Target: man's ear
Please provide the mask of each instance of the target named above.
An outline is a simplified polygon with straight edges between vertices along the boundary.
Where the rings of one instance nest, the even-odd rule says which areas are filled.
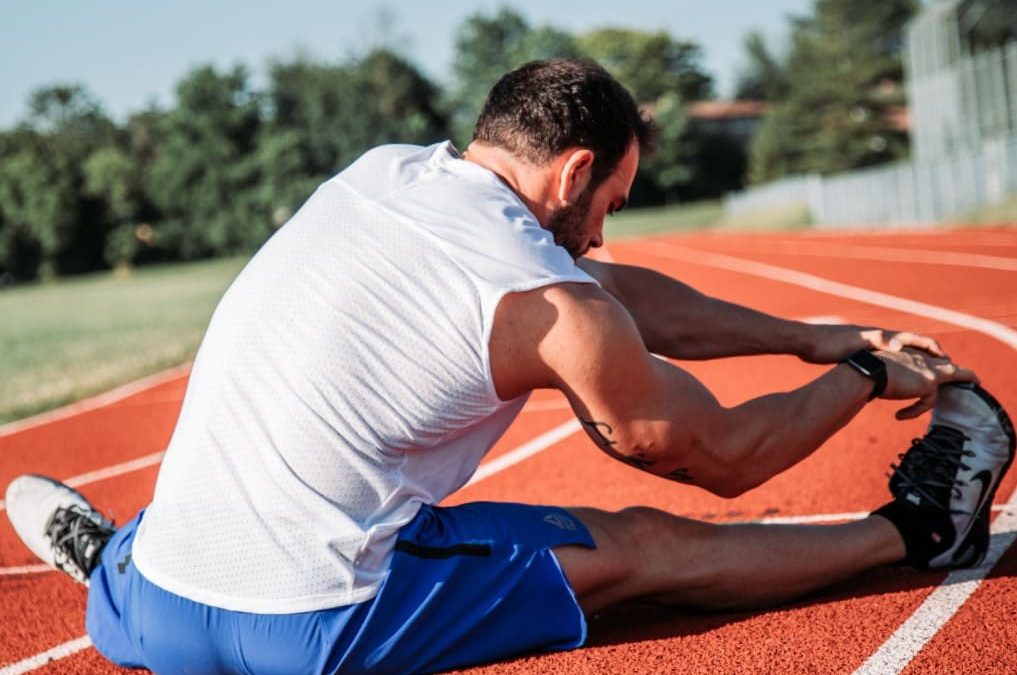
[[[558,181],[557,198],[562,204],[570,204],[575,203],[591,182],[594,159],[593,152],[585,148],[574,148],[564,152]]]

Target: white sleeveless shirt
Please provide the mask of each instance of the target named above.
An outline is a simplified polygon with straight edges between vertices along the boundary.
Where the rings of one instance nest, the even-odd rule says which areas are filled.
[[[487,349],[495,310],[503,294],[564,282],[593,283],[502,181],[486,169],[460,158],[449,143],[429,147],[385,146],[367,153],[345,171],[323,184],[300,210],[251,260],[220,301],[196,358],[181,413],[133,547],[133,560],[142,574],[160,587],[189,599],[230,610],[264,613],[293,613],[347,605],[372,598],[385,574],[398,529],[415,517],[421,503],[434,504],[464,484],[524,404],[524,398],[503,403],[494,392]]]

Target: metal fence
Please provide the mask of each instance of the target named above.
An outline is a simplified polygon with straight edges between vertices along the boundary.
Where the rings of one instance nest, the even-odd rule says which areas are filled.
[[[926,224],[961,215],[982,206],[998,203],[1017,192],[1017,40],[962,58],[945,49],[921,49],[913,41],[918,40],[928,46],[941,37],[933,24],[920,23],[912,29],[907,85],[913,113],[912,143],[914,159],[908,162],[827,176],[794,176],[727,196],[724,201],[725,212],[731,216],[755,210],[780,207],[795,203],[807,205],[815,225],[858,224]],[[951,57],[932,59],[941,52]]]
[[[964,214],[984,205],[999,203],[1017,191],[1017,136],[984,142],[982,153],[959,152],[950,157],[927,163],[904,163],[830,176],[811,175],[792,177],[725,197],[724,211],[730,216],[797,203],[808,205],[814,225],[861,224],[925,224]]]
[[[983,140],[1017,134],[1017,40],[1008,44],[957,60],[948,68],[931,68],[922,55],[925,51],[912,44],[909,50],[907,88],[912,120],[911,138],[912,154],[920,162],[951,154],[966,148],[977,148]]]

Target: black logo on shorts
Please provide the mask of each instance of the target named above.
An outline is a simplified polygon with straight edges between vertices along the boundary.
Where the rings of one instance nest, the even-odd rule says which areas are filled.
[[[563,530],[572,531],[576,531],[577,527],[575,523],[571,518],[558,514],[550,514],[545,516],[543,520],[551,525]]]

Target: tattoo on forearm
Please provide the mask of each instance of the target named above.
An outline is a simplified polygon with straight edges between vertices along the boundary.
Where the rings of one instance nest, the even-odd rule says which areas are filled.
[[[654,461],[646,459],[642,454],[638,454],[630,456],[617,455],[622,461],[643,471],[649,471],[650,469],[655,463]]]
[[[618,442],[607,438],[613,433],[613,429],[608,423],[579,419],[582,425],[600,448],[610,453],[613,453],[613,447]],[[600,429],[602,428],[606,429],[606,433]]]
[[[665,475],[668,478],[679,482],[688,483],[693,483],[694,479],[687,468],[679,468]]]
[[[617,451],[614,447],[618,442],[610,438],[613,433],[613,429],[608,423],[580,419],[581,423],[599,447],[613,457],[640,470],[648,471],[656,463],[646,458],[641,452],[633,455],[627,455]]]

